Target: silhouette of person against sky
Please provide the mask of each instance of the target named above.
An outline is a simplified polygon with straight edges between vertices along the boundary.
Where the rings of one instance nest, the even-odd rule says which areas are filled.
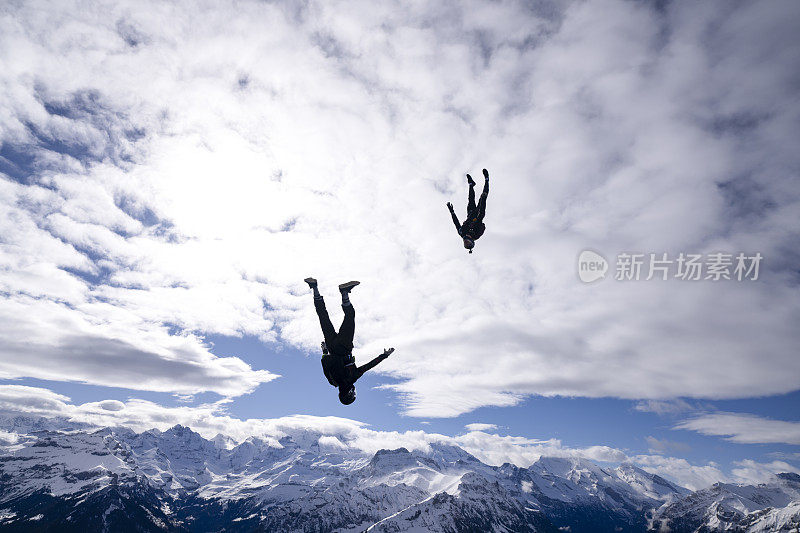
[[[482,193],[477,204],[475,202],[475,182],[469,174],[466,175],[469,186],[469,192],[467,210],[467,216],[463,223],[460,223],[451,202],[446,203],[458,233],[462,237],[464,247],[469,250],[470,255],[475,245],[475,241],[482,236],[485,230],[485,226],[483,220],[485,216],[486,202],[489,190],[489,175],[487,170],[483,168],[483,173],[485,180]]]
[[[384,360],[393,352],[395,348],[389,348],[366,364],[359,367],[355,366],[355,359],[352,354],[355,325],[355,312],[349,298],[350,291],[361,282],[352,281],[339,285],[339,289],[342,296],[342,306],[344,313],[344,318],[338,332],[334,329],[327,311],[323,298],[319,292],[317,280],[313,278],[306,278],[305,281],[313,291],[315,308],[319,319],[323,334],[324,340],[321,345],[323,354],[321,360],[324,374],[331,385],[339,388],[339,399],[342,404],[348,405],[354,402],[356,398],[355,383],[363,374]]]

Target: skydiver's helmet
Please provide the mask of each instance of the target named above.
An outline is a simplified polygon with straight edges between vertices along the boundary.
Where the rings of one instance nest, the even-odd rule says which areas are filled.
[[[474,240],[468,237],[464,237],[463,240],[463,244],[466,250],[468,248],[470,255],[473,251],[473,249],[475,245]]]
[[[348,405],[354,402],[356,398],[356,393],[354,385],[350,384],[349,388],[341,387],[339,389],[339,399],[342,404]]]

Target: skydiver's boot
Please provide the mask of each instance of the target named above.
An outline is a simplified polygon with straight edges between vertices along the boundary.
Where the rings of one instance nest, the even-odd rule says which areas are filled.
[[[304,280],[309,286],[313,291],[314,295],[314,298],[317,299],[321,298],[321,296],[318,290],[318,283],[316,279],[312,277],[308,277],[310,278],[305,278]]]
[[[342,296],[342,306],[350,306],[351,304],[349,297],[349,292],[356,286],[361,283],[358,281],[351,281],[339,285],[339,289]]]
[[[466,175],[468,183],[471,186],[475,186],[476,183],[469,174]]]

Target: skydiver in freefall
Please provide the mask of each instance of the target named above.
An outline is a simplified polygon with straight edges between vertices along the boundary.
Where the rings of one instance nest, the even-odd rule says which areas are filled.
[[[449,210],[458,233],[462,237],[464,246],[471,254],[475,245],[475,241],[482,236],[485,230],[485,226],[483,220],[485,216],[486,202],[489,190],[489,177],[487,169],[483,169],[483,173],[485,180],[483,190],[477,205],[475,201],[474,181],[469,174],[466,175],[469,186],[469,192],[467,210],[467,217],[464,222],[460,224],[451,202],[447,202],[447,206]]]
[[[393,352],[395,348],[389,348],[365,365],[357,367],[352,353],[355,324],[354,320],[355,314],[354,309],[349,299],[349,292],[361,282],[352,281],[339,285],[339,289],[342,296],[342,306],[344,313],[344,319],[337,333],[332,324],[325,306],[324,300],[318,290],[316,279],[308,277],[304,280],[313,291],[315,308],[321,324],[324,340],[321,344],[323,354],[321,359],[324,375],[332,386],[339,388],[338,398],[342,404],[348,405],[354,402],[356,398],[355,383],[363,374],[384,360]]]

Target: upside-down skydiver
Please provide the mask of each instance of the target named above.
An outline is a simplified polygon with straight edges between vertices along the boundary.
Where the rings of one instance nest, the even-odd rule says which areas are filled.
[[[475,202],[475,192],[474,190],[475,182],[469,174],[466,175],[469,186],[469,192],[467,210],[467,217],[462,225],[458,220],[451,202],[447,202],[447,206],[449,210],[458,233],[463,240],[463,245],[471,254],[475,245],[475,241],[482,236],[485,230],[485,226],[483,220],[485,216],[486,202],[489,190],[489,175],[487,170],[483,168],[483,173],[485,180],[482,193],[477,204]]]
[[[338,397],[342,404],[348,405],[354,402],[356,398],[355,383],[365,372],[371,369],[384,360],[393,352],[394,348],[387,349],[368,363],[359,367],[355,366],[355,360],[352,354],[355,323],[355,312],[349,298],[350,291],[361,282],[352,281],[338,285],[342,298],[342,306],[344,313],[344,319],[337,333],[332,324],[325,306],[324,300],[318,290],[316,278],[306,278],[305,281],[313,291],[315,308],[320,321],[324,339],[321,345],[323,354],[321,360],[324,374],[331,385],[339,389]]]

